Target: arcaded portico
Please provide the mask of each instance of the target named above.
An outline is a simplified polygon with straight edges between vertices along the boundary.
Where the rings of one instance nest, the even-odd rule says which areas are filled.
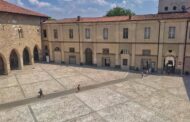
[[[0,20],[0,38],[1,36],[0,43],[0,74],[7,74],[12,70],[16,70],[21,69],[26,65],[31,65],[36,61],[40,61],[41,59],[41,22],[45,20],[47,17],[46,15],[40,14],[17,6],[7,2],[3,0],[0,0],[0,18],[4,18]]]

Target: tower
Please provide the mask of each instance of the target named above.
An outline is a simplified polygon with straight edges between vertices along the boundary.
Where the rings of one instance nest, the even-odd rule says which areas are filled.
[[[184,12],[189,11],[190,13],[190,7],[189,9],[190,5],[190,0],[159,0],[159,8],[158,13],[164,13],[179,12]]]

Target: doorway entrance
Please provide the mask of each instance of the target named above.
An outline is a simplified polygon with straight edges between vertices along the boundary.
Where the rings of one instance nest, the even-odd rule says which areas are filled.
[[[33,52],[34,58],[34,62],[39,62],[39,55],[37,46],[35,46]]]
[[[109,57],[106,57],[102,58],[102,63],[104,67],[110,67],[111,65],[111,61]]]
[[[23,52],[23,64],[25,65],[29,65],[30,63],[30,57],[29,52],[27,48],[25,48]]]
[[[76,56],[69,56],[69,64],[74,65],[76,64]]]
[[[15,50],[12,50],[10,56],[10,60],[9,58],[10,62],[10,69],[13,70],[17,70],[19,67],[19,63],[18,56]]]
[[[87,48],[85,51],[86,65],[92,65],[93,64],[92,51],[90,48]]]
[[[56,47],[54,50],[54,62],[58,64],[61,64],[61,51],[59,47]]]
[[[164,65],[164,70],[168,73],[175,73],[175,67],[176,63],[175,62],[175,58],[172,56],[167,56],[166,58],[165,56]]]

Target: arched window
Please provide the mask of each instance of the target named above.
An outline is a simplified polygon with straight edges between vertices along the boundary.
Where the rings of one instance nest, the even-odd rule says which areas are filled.
[[[174,5],[173,10],[177,10],[177,7],[175,6]]]
[[[59,47],[57,47],[53,50],[56,51],[61,51]]]
[[[164,8],[166,12],[167,10],[168,12],[168,7],[167,6]]]

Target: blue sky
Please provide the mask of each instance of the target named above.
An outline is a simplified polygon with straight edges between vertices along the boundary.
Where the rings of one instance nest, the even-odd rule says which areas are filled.
[[[150,14],[157,13],[158,7],[158,0],[8,0],[8,1],[16,4],[23,7],[28,8],[33,10],[47,15],[51,17],[56,19],[71,18],[79,16],[86,17],[95,17],[104,16],[108,10],[116,6],[119,6],[131,9],[133,11],[137,14]]]

